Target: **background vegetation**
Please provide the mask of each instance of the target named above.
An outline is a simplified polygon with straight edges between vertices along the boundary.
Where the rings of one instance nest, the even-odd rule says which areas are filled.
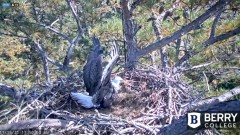
[[[1,111],[0,118],[4,118],[1,122],[7,122],[10,117],[14,116],[9,123],[21,118],[39,118],[39,108],[42,107],[43,120],[53,114],[45,108],[50,106],[52,110],[66,109],[65,103],[69,102],[69,93],[74,90],[80,90],[84,89],[81,76],[82,68],[92,47],[92,39],[94,35],[100,39],[104,52],[104,58],[107,59],[113,41],[116,40],[120,46],[120,59],[115,70],[126,80],[124,90],[119,95],[121,104],[116,107],[114,112],[108,112],[121,116],[126,112],[131,111],[131,115],[125,117],[136,117],[140,111],[139,107],[145,111],[155,115],[168,114],[167,118],[159,122],[158,118],[136,126],[130,122],[122,119],[124,129],[127,124],[133,125],[134,133],[141,133],[134,129],[138,127],[145,129],[144,124],[148,123],[152,127],[161,122],[161,126],[171,122],[174,117],[179,119],[182,105],[189,101],[215,96],[219,96],[214,100],[223,101],[218,99],[222,94],[231,95],[231,99],[238,99],[240,79],[240,0],[234,0],[90,0],[86,1],[80,0],[0,0],[0,3],[8,2],[20,4],[19,6],[1,7],[0,14],[0,108],[5,110]],[[42,95],[34,102],[27,104],[28,98],[35,98],[32,94],[39,90]],[[45,92],[49,89],[52,93],[50,98]],[[235,93],[226,93],[236,87]],[[148,132],[157,133],[150,128],[146,128]],[[130,109],[129,104],[135,107],[135,111]],[[23,92],[27,98],[21,100]],[[99,121],[107,121],[100,116]],[[7,109],[8,117],[4,116]],[[13,90],[14,96],[9,96]],[[137,101],[141,101],[141,105],[137,104]],[[79,73],[76,78],[74,73]],[[14,101],[14,105],[8,101]],[[21,94],[17,96],[18,90]],[[197,97],[191,95],[193,92]],[[37,109],[36,117],[34,113]],[[199,96],[200,92],[204,93]],[[11,108],[10,112],[7,107]]]
[[[36,1],[32,1],[12,1],[20,4],[20,7],[9,7],[1,8],[0,12],[1,22],[0,26],[1,38],[0,43],[1,47],[0,52],[0,81],[14,86],[18,86],[30,87],[36,84],[36,76],[40,76],[41,83],[45,80],[41,57],[34,45],[34,41],[40,40],[43,47],[49,57],[60,63],[64,58],[69,43],[46,27],[51,25],[61,33],[65,33],[68,37],[73,38],[77,36],[77,25],[74,18],[65,1],[58,0],[48,1],[40,0]],[[93,0],[88,1],[74,1],[84,32],[82,36],[82,40],[78,43],[74,49],[74,53],[70,65],[71,69],[68,73],[76,69],[80,69],[84,64],[87,55],[92,45],[91,38],[94,34],[99,37],[106,50],[108,50],[110,41],[117,39],[121,45],[121,51],[123,56],[126,52],[124,48],[123,43],[122,19],[120,1],[116,0],[107,0],[103,1]],[[240,39],[239,35],[233,37],[223,41],[215,43],[214,45],[205,49],[201,45],[209,36],[214,18],[211,18],[203,23],[199,28],[190,32],[181,38],[187,41],[187,49],[201,52],[189,60],[189,67],[216,60],[219,60],[207,67],[207,72],[214,75],[221,83],[232,82],[234,86],[239,83],[239,76],[236,76],[236,73],[229,71],[223,75],[220,70],[240,67],[240,63],[239,56],[231,58],[226,56],[223,59],[222,56],[235,54],[239,52],[240,43]],[[161,36],[166,37],[196,18],[206,10],[211,3],[216,1],[205,1],[181,0],[178,5],[171,13],[172,15],[159,22],[161,27]],[[134,13],[135,21],[142,26],[137,35],[139,48],[147,46],[148,44],[157,40],[152,26],[151,17],[160,15],[161,9],[168,10],[176,1],[147,0],[138,6]],[[239,6],[239,2],[235,1],[224,11],[231,13],[227,15],[223,14],[216,29],[216,35],[232,30],[240,26],[240,18],[238,10]],[[157,50],[151,54],[144,56],[140,61],[144,64],[158,66],[162,64]],[[180,56],[177,56],[174,43],[170,43],[166,48],[169,59],[170,67],[178,61]],[[56,66],[49,64],[50,70],[50,75],[52,79],[67,73],[56,70]],[[202,69],[188,71],[188,74],[193,74],[202,76]],[[202,77],[202,81],[196,83],[197,86],[204,88],[206,85],[201,82],[205,80]],[[225,89],[226,84],[221,84],[221,88]],[[152,57],[157,61],[152,63]],[[189,17],[185,18],[184,13]],[[56,19],[57,23],[52,24]],[[193,76],[189,79],[194,79]]]

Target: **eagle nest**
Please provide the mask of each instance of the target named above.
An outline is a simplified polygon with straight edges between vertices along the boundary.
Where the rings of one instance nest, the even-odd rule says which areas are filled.
[[[123,78],[124,82],[122,88],[118,93],[117,97],[111,108],[103,109],[85,109],[81,107],[74,101],[70,97],[70,92],[81,91],[85,94],[85,89],[82,77],[82,73],[77,71],[68,77],[66,78],[58,78],[51,86],[45,85],[40,85],[31,89],[28,97],[23,100],[21,106],[9,105],[14,109],[9,109],[2,112],[1,111],[2,123],[11,123],[5,129],[11,128],[20,129],[41,129],[41,132],[70,134],[74,133],[75,134],[111,134],[109,133],[118,134],[156,134],[160,128],[170,124],[172,120],[178,118],[183,115],[185,110],[181,110],[181,105],[192,100],[193,95],[189,86],[183,82],[178,74],[173,74],[171,70],[165,71],[164,72],[159,69],[136,69],[134,70],[115,73]]]

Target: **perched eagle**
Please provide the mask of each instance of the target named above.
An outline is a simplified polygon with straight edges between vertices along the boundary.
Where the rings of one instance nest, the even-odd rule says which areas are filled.
[[[103,51],[101,49],[100,43],[98,39],[95,37],[93,37],[93,49],[88,57],[87,62],[83,69],[83,77],[84,83],[86,87],[86,91],[88,92],[90,96],[93,96],[94,92],[95,94],[97,89],[101,83],[102,73],[102,57]]]
[[[103,71],[102,68],[102,55],[103,51],[101,49],[100,43],[98,39],[95,37],[93,37],[93,42],[94,46],[92,51],[88,57],[86,65],[84,67],[83,71],[83,75],[84,83],[86,87],[86,91],[90,94],[89,95],[85,95],[81,93],[77,93],[73,92],[71,94],[72,99],[78,102],[82,106],[86,108],[101,107],[105,108],[111,106],[115,98],[118,91],[123,80],[120,76],[116,76],[111,81],[111,73],[119,57],[119,54],[118,45],[116,41],[114,43],[113,49],[110,54],[110,58],[108,61],[108,63],[104,69]]]

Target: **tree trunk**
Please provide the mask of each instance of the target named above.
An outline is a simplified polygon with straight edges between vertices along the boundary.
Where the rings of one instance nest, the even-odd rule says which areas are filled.
[[[122,10],[123,28],[124,39],[127,46],[127,57],[126,66],[129,68],[134,68],[138,59],[139,58],[137,54],[138,50],[137,43],[137,39],[136,35],[137,31],[141,28],[134,22],[133,13],[134,8],[133,6],[129,6],[129,0],[122,0],[121,4]]]
[[[131,4],[130,4],[129,0],[122,0],[121,3],[122,11],[123,27],[124,39],[127,46],[127,61],[126,66],[132,68],[136,65],[137,60],[142,56],[152,52],[153,51],[163,48],[166,45],[177,40],[187,33],[196,28],[206,20],[208,19],[220,11],[228,4],[233,1],[231,0],[221,0],[219,1],[210,8],[204,13],[200,16],[179,30],[175,32],[169,36],[156,41],[157,42],[152,43],[146,47],[141,49],[140,50],[137,46],[137,39],[136,34],[140,28],[134,21],[133,12],[137,5],[138,5],[144,0],[137,0]],[[238,28],[230,32],[223,34],[222,40],[227,38],[228,37],[235,35],[239,33]],[[211,45],[211,43],[215,43],[212,41],[219,41],[221,40],[216,40],[215,37],[214,38],[210,38],[206,43],[203,44]],[[177,63],[181,63],[181,61]]]
[[[125,65],[129,68],[134,68],[138,59],[138,56],[136,55],[137,53],[137,48],[135,47],[136,45],[136,43],[132,43],[132,44],[127,43],[128,48],[127,55],[127,65]]]

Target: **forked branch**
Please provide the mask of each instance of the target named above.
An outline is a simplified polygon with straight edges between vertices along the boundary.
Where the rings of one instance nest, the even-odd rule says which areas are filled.
[[[229,38],[236,35],[240,34],[240,27],[237,28],[233,30],[231,30],[225,33],[218,36],[213,37],[208,39],[208,40],[201,44],[205,47],[203,49],[205,49],[211,45],[215,43]],[[181,66],[184,62],[188,60],[195,55],[200,54],[198,53],[202,52],[202,50],[201,51],[195,52],[189,52],[184,55],[175,65],[175,67],[177,67]]]
[[[230,3],[233,0],[220,0],[203,14],[199,17],[185,26],[181,29],[177,31],[171,35],[167,37],[157,41],[138,51],[138,56],[142,56],[148,54],[148,53],[161,48],[167,44],[168,44],[178,39],[182,36],[194,29],[195,29],[206,20],[212,16],[217,13],[224,8],[226,4]]]

